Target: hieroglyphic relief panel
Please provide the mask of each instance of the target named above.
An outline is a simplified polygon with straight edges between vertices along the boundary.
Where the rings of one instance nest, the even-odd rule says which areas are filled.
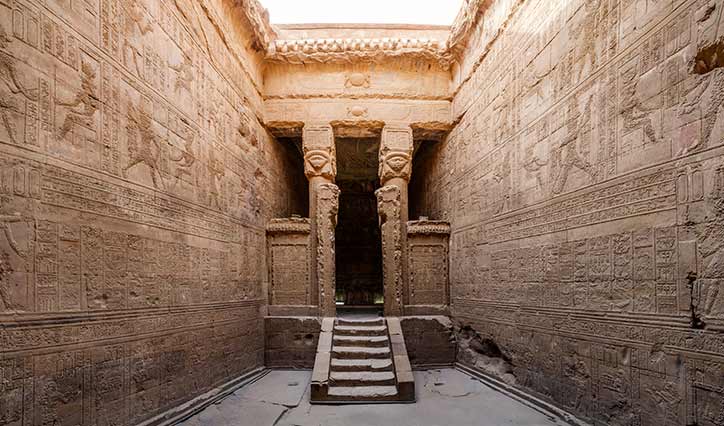
[[[488,22],[506,22],[504,27],[479,29],[467,49],[455,80],[454,117],[461,121],[445,141],[420,150],[414,172],[412,214],[449,218],[452,226],[450,272],[453,314],[496,343],[514,368],[515,381],[579,413],[611,425],[722,424],[720,371],[724,364],[723,315],[720,280],[722,142],[721,75],[722,1],[579,0],[568,2],[498,2],[486,12]],[[494,121],[502,114],[518,118],[511,127]],[[499,69],[511,69],[516,78],[500,78]],[[511,178],[505,181],[507,157],[511,159]],[[497,98],[501,108],[492,116]]]
[[[289,153],[275,145],[260,124],[261,100],[257,57],[251,59],[247,33],[224,12],[224,2],[149,0],[0,0],[0,325],[0,423],[12,425],[51,424],[136,424],[263,363],[263,341],[259,312],[266,273],[264,224],[267,218],[300,212],[299,199],[286,190],[292,183]],[[63,316],[62,324],[49,319]]]

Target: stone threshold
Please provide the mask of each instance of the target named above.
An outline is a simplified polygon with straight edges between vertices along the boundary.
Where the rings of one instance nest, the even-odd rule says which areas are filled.
[[[171,426],[177,424],[186,420],[201,412],[213,404],[222,400],[243,387],[254,383],[268,374],[272,370],[264,367],[259,367],[248,372],[186,402],[167,411],[138,424],[137,426]]]

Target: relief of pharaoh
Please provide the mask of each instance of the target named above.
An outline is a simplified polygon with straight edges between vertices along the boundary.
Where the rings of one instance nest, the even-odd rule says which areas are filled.
[[[62,140],[73,129],[76,124],[90,129],[94,127],[93,122],[93,117],[100,107],[100,101],[95,92],[95,84],[96,74],[91,66],[83,62],[81,68],[82,72],[81,79],[81,88],[76,94],[74,100],[67,102],[57,101],[57,105],[70,108],[59,131],[58,137]]]
[[[37,100],[37,92],[26,89],[19,78],[18,72],[15,66],[16,60],[7,52],[9,44],[14,40],[7,35],[4,29],[0,25],[0,79],[3,83],[0,87],[0,113],[3,125],[12,143],[18,143],[17,139],[16,130],[10,114],[13,111],[19,111],[21,107],[16,104],[14,95],[20,94],[28,100],[33,102]]]
[[[145,112],[141,110],[137,110],[133,105],[129,105],[127,116],[128,122],[127,126],[128,138],[128,153],[129,157],[128,164],[124,167],[123,172],[124,177],[127,177],[128,170],[139,164],[145,164],[149,169],[154,187],[159,188],[158,183],[164,184],[160,168],[160,163],[161,147],[152,125],[151,117]]]

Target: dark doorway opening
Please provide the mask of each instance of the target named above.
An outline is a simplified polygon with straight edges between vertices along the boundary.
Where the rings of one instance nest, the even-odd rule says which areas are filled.
[[[379,144],[379,138],[338,138],[336,142],[338,170],[337,183],[341,191],[336,234],[336,304],[353,307],[366,307],[383,304],[382,250],[375,192],[380,187],[377,171]]]

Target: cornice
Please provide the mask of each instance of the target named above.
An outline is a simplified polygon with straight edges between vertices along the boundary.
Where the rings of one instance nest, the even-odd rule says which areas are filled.
[[[445,69],[449,69],[451,62],[445,57],[441,42],[435,39],[419,38],[384,38],[366,38],[344,39],[327,38],[290,40],[276,40],[268,45],[266,60],[299,65],[311,63],[338,63],[369,62],[378,63],[394,58],[404,58],[421,59],[439,63]]]
[[[449,222],[428,220],[419,220],[415,221],[407,221],[407,233],[411,235],[431,235],[436,234],[449,235],[451,230]]]
[[[258,0],[233,0],[243,7],[244,14],[254,30],[255,48],[266,51],[265,60],[296,65],[302,65],[312,63],[339,63],[346,64],[360,62],[379,63],[386,60],[400,58],[419,59],[437,63],[445,70],[449,70],[452,64],[457,61],[467,45],[474,30],[482,17],[494,0],[466,0],[450,29],[450,35],[445,42],[429,38],[354,38],[279,39],[275,27],[270,24],[267,10],[262,7]],[[295,25],[279,25],[283,29],[306,28],[381,28],[388,29],[397,26],[374,24],[299,24]],[[398,25],[402,29],[445,29],[445,26]]]
[[[267,226],[267,233],[273,234],[278,233],[283,233],[292,234],[290,233],[306,234],[310,233],[310,218],[301,218],[293,217],[291,218],[272,219]]]
[[[232,0],[235,6],[240,7],[243,12],[244,16],[251,26],[254,38],[254,42],[253,46],[255,50],[263,52],[278,36],[276,31],[269,21],[269,17],[268,10],[264,8],[258,0]]]

